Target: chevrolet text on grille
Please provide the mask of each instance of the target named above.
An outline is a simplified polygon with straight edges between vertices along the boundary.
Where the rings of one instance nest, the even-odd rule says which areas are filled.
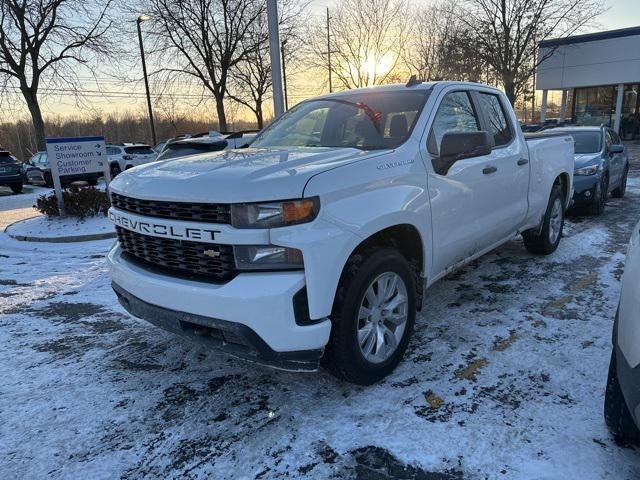
[[[151,234],[157,236],[161,236],[173,238],[182,238],[192,240],[215,240],[215,235],[222,232],[218,230],[190,227],[183,227],[173,224],[169,225],[165,224],[138,220],[110,211],[109,216],[110,220],[116,224],[126,229],[141,233]]]

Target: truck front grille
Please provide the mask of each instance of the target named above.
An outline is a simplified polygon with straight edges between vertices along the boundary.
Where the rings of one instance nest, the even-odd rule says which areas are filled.
[[[217,282],[227,282],[237,275],[233,251],[233,247],[229,245],[203,243],[157,237],[145,235],[116,226],[117,237],[122,250],[149,269],[158,270],[169,275],[197,279],[204,279]]]
[[[111,204],[115,207],[122,210],[147,216],[204,222],[222,224],[231,224],[230,204],[177,202],[169,201],[146,200],[129,197],[114,193],[111,193]]]

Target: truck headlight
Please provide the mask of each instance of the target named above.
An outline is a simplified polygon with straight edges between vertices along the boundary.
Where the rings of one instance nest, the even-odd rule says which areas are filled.
[[[234,227],[239,228],[274,228],[299,224],[312,221],[317,215],[319,210],[320,205],[318,196],[305,199],[274,202],[239,204],[233,204],[231,207],[231,222]]]
[[[580,168],[575,170],[574,175],[579,176],[589,176],[594,175],[598,172],[599,168],[599,164],[594,164],[596,165],[592,165]]]
[[[299,269],[303,268],[303,258],[302,253],[299,249],[271,245],[259,246],[240,246],[233,246],[236,266],[240,270],[276,270]]]

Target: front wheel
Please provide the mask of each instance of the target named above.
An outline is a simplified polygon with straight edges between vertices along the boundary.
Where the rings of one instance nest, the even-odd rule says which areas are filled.
[[[119,165],[116,163],[111,166],[111,176],[112,180],[114,178],[121,173],[121,169]]]
[[[604,411],[605,422],[613,435],[624,442],[637,443],[640,441],[640,431],[635,423],[624,398],[618,378],[617,373],[615,346],[611,357],[605,394]]]
[[[332,326],[331,336],[321,363],[336,376],[347,381],[362,385],[370,385],[382,379],[392,372],[402,358],[413,330],[416,312],[416,291],[414,277],[407,261],[400,253],[392,249],[378,249],[366,255],[355,254],[348,262],[339,287],[331,320]]]
[[[15,183],[10,185],[10,187],[14,194],[18,194],[22,192],[23,190],[23,184],[21,183]]]
[[[557,248],[561,239],[564,222],[564,217],[565,213],[563,192],[561,186],[555,185],[552,189],[548,205],[543,220],[542,228],[530,230],[523,232],[523,238],[526,249],[531,253],[547,255],[553,253]]]
[[[601,215],[604,211],[608,197],[608,177],[605,175],[603,175],[602,179],[596,186],[594,197],[592,202],[589,206],[589,213],[592,215]]]
[[[54,186],[52,175],[50,172],[46,172],[44,175],[45,186],[49,188],[53,188]]]

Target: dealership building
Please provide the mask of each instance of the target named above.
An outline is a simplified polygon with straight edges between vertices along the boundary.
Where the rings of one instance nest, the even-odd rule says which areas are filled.
[[[549,91],[562,91],[559,120],[584,125],[606,125],[614,128],[624,140],[640,138],[640,97],[638,93],[640,86],[640,26],[623,29],[542,41],[539,45],[538,55],[542,60],[536,72],[536,89],[542,90],[541,122],[545,120],[547,111],[547,103]]]

